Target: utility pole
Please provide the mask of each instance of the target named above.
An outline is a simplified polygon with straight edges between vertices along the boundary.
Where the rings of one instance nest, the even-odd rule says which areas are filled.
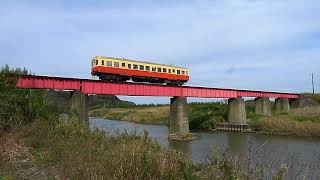
[[[312,93],[315,94],[314,81],[314,74],[312,72]]]

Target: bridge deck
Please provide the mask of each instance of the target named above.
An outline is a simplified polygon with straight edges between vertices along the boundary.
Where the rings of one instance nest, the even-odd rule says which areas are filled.
[[[201,87],[179,86],[171,86],[161,85],[147,84],[125,83],[118,83],[102,82],[98,80],[81,79],[69,78],[55,77],[41,76],[24,76],[18,79],[17,86],[18,88],[39,89],[46,89],[69,90],[78,90],[85,94],[101,94],[116,95],[139,96],[164,96],[171,97],[175,96],[188,97],[213,98],[226,98],[249,97],[258,97],[281,98],[299,98],[299,94],[290,93],[270,92],[261,91],[239,90],[233,89],[211,88]]]

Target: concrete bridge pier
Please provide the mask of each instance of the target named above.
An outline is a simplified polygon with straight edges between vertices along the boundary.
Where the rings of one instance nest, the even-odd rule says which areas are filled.
[[[75,110],[78,114],[79,115],[79,119],[80,121],[85,123],[88,127],[89,123],[88,106],[88,96],[87,94],[83,94],[79,91],[73,91],[72,93],[71,91],[70,104],[71,108]]]
[[[190,133],[189,128],[188,113],[187,102],[187,98],[185,97],[174,97],[170,99],[170,113],[169,132],[169,139],[176,140],[191,140],[196,138],[196,134]]]
[[[276,112],[288,112],[290,111],[290,107],[289,100],[288,98],[277,98],[275,101],[275,108]]]
[[[292,109],[302,108],[301,107],[301,98],[296,98],[298,99],[289,99],[290,107]]]
[[[255,99],[255,111],[257,114],[266,115],[271,115],[271,103],[269,98],[265,97],[259,97]]]
[[[246,114],[245,103],[243,98],[232,98],[228,99],[228,121],[229,123],[238,124],[245,124],[247,123]]]

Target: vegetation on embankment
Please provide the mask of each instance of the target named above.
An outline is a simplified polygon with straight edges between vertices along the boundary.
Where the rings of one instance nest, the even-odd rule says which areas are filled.
[[[152,106],[144,105],[134,106],[136,107],[124,108],[118,108],[100,109],[90,110],[90,116],[94,117],[98,117],[107,119],[118,120],[124,120],[132,122],[150,124],[155,124],[168,125],[169,122],[170,108],[168,105],[157,106],[151,105]],[[217,124],[226,121],[227,117],[228,108],[227,104],[221,102],[199,103],[188,103],[188,109],[189,125],[191,130],[210,130],[216,128]],[[254,109],[249,107],[247,110],[248,118],[253,118],[257,116],[253,113]]]
[[[320,94],[305,93],[301,95],[303,96],[303,97],[307,99],[310,99],[316,102],[316,104],[317,102],[319,106],[320,104]]]
[[[273,114],[272,116],[262,117],[250,123],[254,131],[270,133],[271,134],[279,134],[288,135],[301,136],[320,137],[320,107],[305,107],[307,108],[293,109],[287,113],[283,113]]]
[[[6,65],[1,69],[0,74],[0,135],[13,129],[29,123],[35,120],[51,120],[53,121],[57,119],[60,113],[69,112],[69,108],[55,105],[45,105],[43,98],[44,91],[40,90],[17,89],[16,84],[17,78],[21,75],[27,74],[29,72],[25,69],[11,69]]]
[[[137,106],[139,107],[123,108],[117,108],[101,109],[97,109],[90,111],[90,116],[95,117],[99,117],[107,119],[120,120],[126,120],[132,122],[150,124],[154,124],[165,125],[168,123],[169,115],[169,108],[168,106],[148,107],[141,107]]]

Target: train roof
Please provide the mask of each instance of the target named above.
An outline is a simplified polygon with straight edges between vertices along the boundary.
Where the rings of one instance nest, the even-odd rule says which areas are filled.
[[[157,63],[153,63],[146,61],[131,60],[131,59],[120,58],[105,56],[96,56],[98,57],[107,58],[119,60],[124,60],[134,62],[141,63],[152,64],[156,65],[167,66],[177,68],[185,69],[189,71],[191,71],[187,68],[178,66],[170,65],[163,64]]]

